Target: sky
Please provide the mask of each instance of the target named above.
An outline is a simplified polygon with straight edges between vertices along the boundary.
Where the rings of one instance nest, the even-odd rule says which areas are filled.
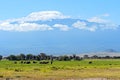
[[[3,55],[11,54],[28,53],[32,53],[37,54],[41,52],[44,52],[48,54],[67,54],[78,53],[91,52],[102,51],[106,49],[114,49],[118,51],[120,51],[120,36],[119,38],[120,30],[120,15],[119,17],[120,12],[119,7],[120,0],[52,0],[54,1],[46,0],[18,0],[20,1],[13,0],[7,1],[9,0],[3,0],[1,1],[0,2],[0,54]]]

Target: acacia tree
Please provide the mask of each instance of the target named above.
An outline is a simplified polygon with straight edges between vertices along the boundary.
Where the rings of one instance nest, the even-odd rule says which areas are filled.
[[[44,53],[40,53],[41,60],[46,60],[47,59],[47,55]]]

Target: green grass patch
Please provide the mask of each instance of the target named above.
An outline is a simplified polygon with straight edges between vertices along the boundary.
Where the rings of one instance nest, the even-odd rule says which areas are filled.
[[[35,79],[44,78],[53,78],[57,79],[60,78],[58,79],[65,78],[87,78],[94,77],[92,78],[96,77],[105,78],[120,78],[120,60],[118,59],[85,59],[87,60],[77,61],[54,61],[52,65],[50,63],[48,64],[40,64],[39,61],[35,61],[38,63],[32,63],[34,61],[30,61],[31,63],[29,64],[21,64],[19,60],[15,65],[14,61],[10,61],[4,60],[5,61],[0,61],[0,78],[4,78],[8,77],[13,78],[21,78],[21,75],[23,78],[23,76],[27,78],[29,77],[30,78],[37,78]]]

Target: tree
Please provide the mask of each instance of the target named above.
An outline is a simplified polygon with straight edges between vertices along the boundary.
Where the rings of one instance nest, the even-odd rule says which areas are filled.
[[[83,59],[78,56],[76,56],[75,60],[81,60]]]
[[[39,55],[37,55],[36,58],[36,60],[41,60],[41,56]]]
[[[20,60],[25,60],[26,57],[25,54],[22,53],[18,56],[20,56]]]
[[[0,60],[2,60],[2,55],[0,55]]]
[[[105,59],[110,59],[112,57],[108,56],[105,56]]]
[[[84,55],[83,57],[84,59],[88,59],[90,57],[88,55]]]
[[[69,56],[70,60],[74,59],[73,58],[73,56]]]
[[[27,54],[26,56],[26,60],[32,60],[33,59],[33,55],[31,54]]]
[[[16,55],[16,60],[21,60],[21,59],[20,55]]]
[[[46,60],[47,59],[47,55],[44,53],[40,53],[41,60]]]
[[[73,54],[73,58],[75,61],[76,57],[76,56],[77,55]]]
[[[51,54],[50,59],[52,65],[53,62],[53,56]]]
[[[7,59],[12,60],[17,60],[17,57],[15,55],[11,55],[7,57]]]
[[[33,55],[33,60],[37,60],[37,56],[35,55]]]
[[[96,55],[94,55],[90,58],[97,59],[99,57]]]
[[[63,56],[59,56],[59,60],[62,61],[69,61],[70,59],[71,58],[66,55]]]

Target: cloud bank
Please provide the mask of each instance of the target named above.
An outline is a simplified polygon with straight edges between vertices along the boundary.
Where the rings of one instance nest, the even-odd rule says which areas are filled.
[[[113,29],[117,29],[119,26],[115,24],[110,21],[100,17],[94,17],[87,19],[74,19],[70,16],[65,15],[58,11],[42,11],[40,12],[34,12],[25,17],[14,19],[9,19],[1,21],[0,22],[0,30],[7,31],[16,31],[20,32],[37,31],[42,31],[53,30],[58,29],[62,31],[68,31],[74,29],[85,30],[93,32],[97,30]],[[105,16],[103,17],[108,17],[109,15],[110,14],[105,14],[101,17]],[[53,25],[50,25],[51,24]]]
[[[88,27],[86,23],[84,22],[76,21],[78,22],[76,22],[72,25],[74,28],[78,28],[78,29],[91,31],[96,31],[97,27],[95,26]]]

